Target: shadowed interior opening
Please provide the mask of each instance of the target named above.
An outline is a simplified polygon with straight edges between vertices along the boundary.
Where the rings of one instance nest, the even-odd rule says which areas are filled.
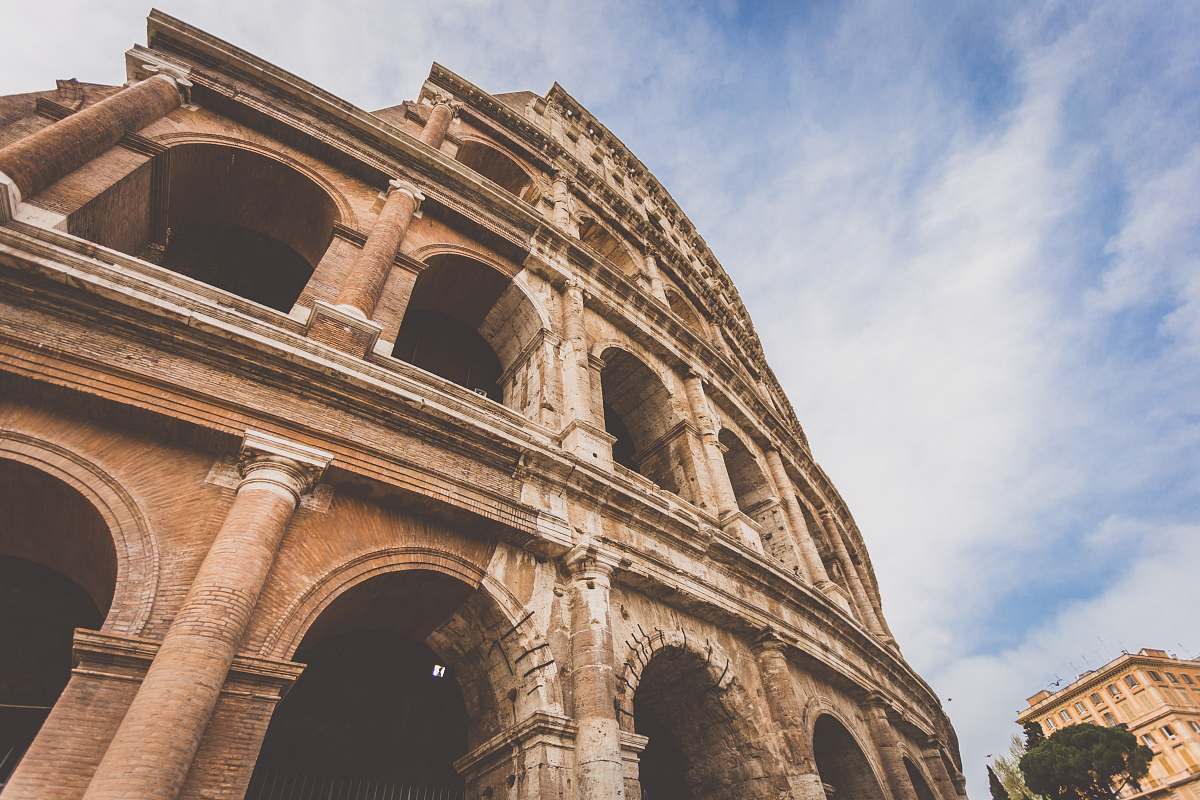
[[[0,609],[0,726],[0,787],[6,782],[69,680],[72,663],[72,642],[75,628],[100,628],[112,601],[116,577],[116,556],[109,530],[95,508],[71,486],[26,464],[0,459]]]
[[[605,429],[616,438],[613,447],[613,459],[619,464],[642,475],[661,487],[678,494],[682,483],[678,474],[682,460],[663,440],[676,424],[666,388],[658,377],[648,366],[628,352],[617,348],[610,348],[602,355],[601,388]]]
[[[426,643],[429,634],[461,608],[473,588],[441,573],[410,571],[376,576],[343,593],[323,611],[310,628],[293,658],[308,665],[300,679],[274,712],[246,798],[270,800],[316,792],[313,796],[338,796],[338,792],[370,790],[375,793],[424,790],[431,797],[459,798],[464,785],[451,764],[467,750],[468,718],[461,689],[453,668],[436,674],[446,664]]]
[[[846,728],[832,716],[821,715],[814,726],[813,743],[814,757],[818,771],[825,788],[827,800],[884,800],[884,794],[874,775],[868,760]]]
[[[913,761],[906,756],[903,760],[909,779],[913,786],[917,796],[917,800],[935,800],[934,793],[922,774]]]
[[[478,141],[468,140],[461,144],[456,154],[457,160],[519,198],[532,203],[536,198],[536,187],[531,177],[515,160],[502,151]]]

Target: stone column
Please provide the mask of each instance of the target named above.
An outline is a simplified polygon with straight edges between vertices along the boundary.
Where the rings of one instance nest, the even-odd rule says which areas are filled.
[[[894,800],[917,800],[916,793],[903,762],[897,735],[888,717],[886,699],[880,693],[872,692],[866,698],[866,716],[872,739],[878,752]]]
[[[0,210],[9,205],[12,214],[22,198],[30,198],[64,176],[95,158],[117,144],[125,134],[141,129],[179,107],[183,101],[183,93],[190,84],[182,75],[174,76],[161,72],[149,78],[133,84],[95,104],[87,107],[0,149],[0,191],[7,195],[7,202],[0,198]]]
[[[577,726],[576,743],[576,800],[621,800],[625,797],[623,757],[615,703],[616,685],[609,603],[612,561],[597,551],[594,545],[580,543],[565,556],[565,565],[570,575],[570,607],[571,679],[573,684],[574,714]]]
[[[336,305],[355,312],[365,319],[372,319],[396,255],[410,224],[424,197],[418,188],[408,180],[390,180],[385,202],[335,301]]]
[[[667,298],[665,292],[665,287],[658,268],[657,257],[653,251],[648,250],[644,255],[642,267],[639,272],[638,278],[642,287],[663,302],[667,304]]]
[[[711,414],[704,392],[702,375],[694,369],[690,369],[684,379],[685,393],[701,437],[712,485],[716,495],[717,516],[719,520],[739,511],[736,498],[719,443],[716,423]]]
[[[862,623],[870,632],[882,638],[884,636],[874,612],[874,608],[867,595],[856,567],[849,554],[833,511],[827,505],[819,509],[819,516],[828,536],[830,543],[846,577],[850,592]]]
[[[563,170],[559,170],[554,173],[552,184],[552,194],[554,205],[553,220],[555,225],[572,235],[578,237],[578,229],[571,218],[571,207],[572,185],[569,175]]]
[[[446,96],[440,95],[435,99],[430,115],[425,124],[419,137],[420,141],[435,149],[439,149],[444,141],[451,123],[457,112],[457,104]]]
[[[565,408],[569,419],[593,422],[595,417],[592,406],[587,340],[584,323],[584,292],[581,282],[575,278],[569,278],[566,283],[562,295],[562,309],[564,325],[564,341],[567,348],[567,354],[564,360],[564,390]]]
[[[929,738],[922,750],[922,756],[929,772],[933,778],[941,800],[957,800],[958,793],[953,780],[941,754],[941,743],[935,738]]]
[[[816,545],[795,495],[795,489],[786,469],[779,451],[773,448],[766,448],[766,460],[771,476],[781,497],[794,539],[799,549],[805,572],[810,582],[819,589],[824,589],[830,582]]]
[[[232,505],[150,667],[92,779],[85,796],[88,800],[122,800],[129,797],[172,800],[178,796],[241,642],[274,558],[302,494],[316,484],[330,460],[329,454],[266,434],[249,431],[243,441],[240,468],[242,478]]]
[[[769,712],[782,737],[786,751],[786,773],[793,800],[825,800],[825,794],[812,751],[811,742],[804,729],[803,709],[795,690],[785,652],[785,643],[769,630],[756,643],[755,652]]]

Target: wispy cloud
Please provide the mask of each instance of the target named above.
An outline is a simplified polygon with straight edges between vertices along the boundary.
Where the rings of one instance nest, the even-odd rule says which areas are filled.
[[[168,10],[371,109],[412,97],[435,59],[491,90],[544,89],[558,79],[631,146],[678,198],[735,278],[821,461],[841,487],[864,530],[883,586],[885,606],[908,657],[938,687],[961,734],[973,795],[983,796],[982,756],[1004,746],[1016,711],[1043,683],[1130,646],[1200,647],[1183,609],[1200,607],[1200,468],[1200,149],[1194,133],[1200,129],[1200,7],[1186,3],[1011,6],[866,2],[847,6],[671,3],[502,4],[479,0],[393,7],[383,3],[165,3]],[[0,1],[4,18],[24,30],[0,80],[0,91],[28,91],[62,77],[120,81],[122,49],[142,37],[143,6],[130,3],[61,7]],[[51,25],[62,47],[44,50],[32,32]]]

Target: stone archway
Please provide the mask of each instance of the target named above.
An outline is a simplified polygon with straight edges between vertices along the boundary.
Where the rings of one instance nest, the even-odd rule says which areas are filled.
[[[313,786],[334,792],[356,780],[381,792],[421,789],[453,799],[482,779],[477,773],[459,775],[457,761],[536,712],[562,713],[556,666],[545,643],[534,633],[530,614],[499,584],[471,561],[431,548],[409,547],[366,553],[326,574],[290,607],[261,649],[262,654],[309,664],[291,694],[276,708],[247,798],[270,798],[274,786]],[[335,739],[348,746],[329,750],[330,731],[341,731]],[[338,767],[321,763],[321,747]],[[344,690],[350,675],[354,691]]]
[[[100,629],[112,606],[118,579],[118,554],[105,519],[83,494],[48,472],[21,461],[0,458],[0,606],[5,610],[0,616],[0,776],[0,787],[7,782],[68,684],[71,674],[73,641],[75,628]]]
[[[924,773],[914,760],[906,754],[903,757],[904,765],[910,781],[916,793],[917,800],[937,800],[930,783],[925,777]]]
[[[886,800],[886,795],[864,750],[845,724],[830,713],[821,713],[813,724],[813,753],[818,772],[824,786],[827,800]]]
[[[648,800],[712,800],[735,797],[745,800],[773,800],[788,790],[777,756],[766,744],[769,737],[753,715],[751,701],[734,674],[732,661],[712,641],[689,638],[683,630],[666,632],[657,630],[632,642],[618,688],[623,726],[649,738],[638,765],[642,794]]]

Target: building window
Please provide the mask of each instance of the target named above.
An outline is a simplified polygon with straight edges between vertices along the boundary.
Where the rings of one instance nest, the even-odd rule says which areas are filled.
[[[1181,676],[1184,683],[1189,685],[1193,685],[1193,680],[1188,674],[1184,673]]]
[[[1174,673],[1168,672],[1166,674],[1169,681],[1173,684],[1179,684],[1179,679]]]
[[[1052,732],[1056,730],[1056,726],[1053,719],[1048,717],[1044,722],[1044,726],[1047,732]]]
[[[1105,723],[1109,726],[1114,726],[1117,724],[1117,720],[1111,712],[1104,712],[1103,717]]]
[[[1151,670],[1147,672],[1151,679],[1157,682],[1162,682],[1163,680],[1162,676],[1155,671]]]
[[[1170,724],[1165,724],[1160,727],[1161,731],[1168,740],[1174,739],[1176,738],[1176,734]]]
[[[1193,720],[1189,720],[1189,725],[1194,733],[1200,734],[1200,723]]]
[[[1100,693],[1093,693],[1090,695],[1090,699],[1093,705],[1098,708],[1103,706],[1103,702]]]
[[[1077,713],[1082,716],[1088,713],[1085,707],[1082,702],[1075,702],[1074,706]]]
[[[1065,709],[1060,711],[1060,719],[1065,723],[1069,723],[1071,719],[1069,712]]]
[[[1155,740],[1150,732],[1142,735],[1142,737],[1144,744],[1152,748],[1155,744]]]
[[[1115,698],[1119,699],[1121,698],[1121,694],[1118,688],[1115,684],[1110,684],[1107,688],[1110,695]]]
[[[1124,680],[1128,687],[1132,689],[1139,686],[1138,682],[1133,675],[1126,675]]]

